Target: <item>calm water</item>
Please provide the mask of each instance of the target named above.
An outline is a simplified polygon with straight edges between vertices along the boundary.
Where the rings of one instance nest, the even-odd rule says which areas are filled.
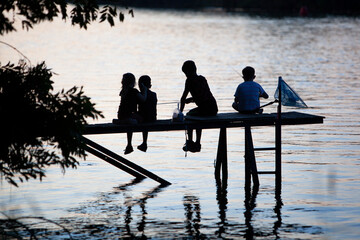
[[[206,13],[162,12],[136,10],[135,17],[111,29],[107,24],[94,24],[85,32],[62,22],[44,23],[27,32],[22,30],[6,35],[0,39],[14,45],[35,64],[44,60],[58,75],[54,76],[56,90],[81,85],[106,117],[96,122],[109,122],[115,117],[119,100],[120,79],[124,72],[133,72],[137,77],[146,73],[153,78],[153,90],[159,94],[158,118],[170,118],[176,103],[166,104],[180,99],[185,78],[181,70],[182,62],[191,58],[198,64],[198,73],[206,76],[222,113],[231,111],[232,96],[241,79],[238,74],[244,66],[251,65],[257,70],[257,80],[273,98],[278,76],[282,76],[299,94],[310,108],[299,111],[326,116],[324,124],[283,127],[283,183],[281,199],[275,197],[273,176],[260,176],[260,190],[249,200],[244,192],[244,152],[243,129],[228,129],[229,179],[227,193],[218,193],[214,177],[214,160],[216,156],[218,130],[204,130],[201,153],[184,155],[182,148],[185,138],[184,132],[150,133],[148,153],[135,151],[127,158],[172,182],[171,186],[160,188],[155,181],[147,179],[136,183],[131,176],[90,155],[76,170],[68,170],[64,176],[58,168],[50,168],[43,182],[30,181],[15,189],[2,181],[0,188],[0,210],[10,216],[43,216],[64,225],[75,239],[133,237],[174,238],[203,238],[310,239],[360,239],[360,104],[360,18],[329,17],[313,19],[291,18],[278,19]],[[116,152],[121,154],[127,142],[124,133],[102,136],[89,136],[94,140]],[[274,128],[254,128],[253,135],[255,145],[261,147],[271,146],[274,142]],[[272,153],[258,153],[258,169],[271,170],[274,157]],[[0,44],[1,62],[17,61],[21,55]],[[141,144],[141,134],[134,134],[133,145]],[[270,106],[264,112],[274,112],[276,107]],[[67,237],[63,232],[58,238]],[[284,111],[294,111],[284,107]]]

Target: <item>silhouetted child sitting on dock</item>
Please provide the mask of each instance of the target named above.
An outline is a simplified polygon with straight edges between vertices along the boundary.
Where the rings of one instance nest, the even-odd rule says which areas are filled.
[[[194,102],[198,106],[195,108],[190,110],[186,115],[203,116],[214,116],[217,114],[218,110],[217,104],[215,99],[211,92],[206,79],[202,76],[197,74],[197,70],[196,66],[194,62],[190,60],[184,62],[182,69],[187,78],[185,84],[185,88],[181,98],[180,105],[180,111],[183,111],[186,103]],[[196,129],[196,142],[193,142],[193,129],[188,129],[188,139],[183,147],[183,151],[200,152],[201,148],[201,144],[200,144],[202,129]],[[187,94],[191,93],[192,98],[187,98]]]
[[[151,86],[151,79],[149,76],[145,75],[139,78],[139,86],[142,91],[146,91],[147,88],[147,96],[146,101],[139,103],[138,108],[138,112],[143,119],[144,122],[152,122],[156,121],[157,115],[157,97],[156,93],[150,90]],[[147,148],[147,143],[148,133],[149,132],[145,131],[141,134],[143,134],[143,143],[137,147],[140,150],[146,152]],[[146,87],[146,88],[141,88],[142,85]]]
[[[239,84],[234,95],[235,97],[232,107],[240,113],[249,114],[262,113],[262,109],[260,109],[260,102],[259,98],[262,97],[266,99],[269,97],[267,93],[264,90],[261,85],[254,81],[255,77],[256,77],[255,73],[255,69],[247,65],[242,71],[244,82]]]
[[[121,99],[118,111],[118,119],[126,123],[135,124],[143,121],[142,117],[138,114],[137,110],[138,104],[146,101],[147,97],[147,92],[148,92],[147,88],[143,85],[140,86],[141,92],[134,88],[135,84],[135,76],[131,73],[124,73],[122,80],[122,89],[119,94]],[[124,151],[125,155],[133,152],[133,148],[131,143],[132,139],[133,132],[127,132],[127,145]]]

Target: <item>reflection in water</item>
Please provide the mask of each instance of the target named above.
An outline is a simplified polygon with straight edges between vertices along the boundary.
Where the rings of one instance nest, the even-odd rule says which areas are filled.
[[[144,239],[148,238],[167,239],[179,238],[186,239],[225,238],[236,238],[255,239],[261,237],[268,239],[280,239],[284,233],[303,239],[310,239],[319,238],[323,231],[318,227],[293,223],[284,223],[281,210],[283,205],[280,191],[274,191],[275,199],[275,206],[271,208],[258,208],[256,199],[264,193],[257,188],[245,189],[243,217],[239,216],[230,220],[228,216],[232,214],[235,209],[242,206],[228,207],[228,185],[217,181],[216,196],[218,207],[218,218],[204,218],[201,214],[202,209],[199,196],[185,194],[182,199],[184,221],[170,220],[165,220],[159,216],[148,214],[148,200],[157,197],[160,192],[164,191],[166,187],[158,186],[142,193],[139,197],[132,196],[135,187],[140,187],[141,181],[135,180],[129,183],[118,186],[113,191],[101,194],[97,200],[85,204],[84,206],[72,209],[76,216],[64,219],[61,223],[69,229],[73,237],[77,239],[88,239],[90,233],[93,238],[103,239],[130,238],[139,238]],[[274,220],[264,224],[264,218],[270,218]]]
[[[279,239],[279,233],[278,229],[282,226],[282,221],[281,210],[283,203],[281,197],[281,188],[275,189],[275,205],[273,210],[276,215],[276,219],[271,230],[268,228],[263,226],[259,229],[255,229],[253,225],[256,223],[256,219],[253,219],[256,206],[256,199],[260,188],[254,185],[252,189],[248,187],[245,188],[244,213],[244,220],[245,224],[235,223],[229,223],[227,219],[226,213],[228,209],[227,205],[228,201],[227,196],[227,182],[222,182],[218,178],[216,182],[217,188],[217,200],[219,209],[218,216],[220,220],[217,225],[218,225],[218,229],[215,233],[217,237],[222,238],[229,235],[234,237],[234,228],[240,230],[242,238],[243,237],[246,239],[253,239],[256,237],[263,236],[270,237],[275,239]],[[266,210],[257,209],[255,213],[260,214]],[[289,226],[289,231],[296,231],[291,229],[293,225],[291,223]],[[305,229],[309,226],[304,226]]]
[[[156,197],[156,196],[159,192],[163,190],[164,186],[162,185],[158,185],[158,186],[142,194],[144,196],[138,199],[134,199],[128,196],[126,196],[125,205],[127,209],[125,212],[125,219],[124,221],[127,234],[129,237],[133,237],[139,234],[134,234],[132,233],[130,225],[132,220],[133,220],[132,215],[132,210],[133,206],[138,205],[140,206],[141,212],[141,217],[137,225],[137,230],[141,233],[142,237],[146,237],[144,233],[147,212],[146,209],[146,203],[148,199]],[[142,180],[135,182],[136,183],[140,181]]]
[[[144,191],[140,197],[135,197],[131,196],[131,189],[144,180],[142,179],[135,179],[130,182],[116,187],[110,192],[101,194],[100,198],[93,202],[89,202],[84,206],[69,210],[80,216],[66,219],[66,223],[70,223],[73,235],[74,235],[79,239],[86,239],[88,236],[89,231],[93,237],[104,238],[114,237],[137,238],[148,238],[145,234],[147,219],[147,212],[146,208],[147,200],[156,197],[158,193],[164,190],[167,186],[159,185],[145,192]],[[140,216],[136,211],[136,206],[140,207]],[[122,199],[122,203],[119,203],[119,198]],[[81,214],[85,215],[81,218]],[[135,219],[138,220],[134,223]]]
[[[228,212],[233,210],[228,208],[227,186],[218,182],[216,196],[219,209],[218,214],[218,219],[202,219],[201,214],[201,206],[199,197],[192,195],[183,196],[184,221],[165,221],[157,216],[152,218],[148,216],[147,207],[148,200],[155,197],[166,188],[160,185],[144,192],[140,197],[131,196],[132,188],[142,181],[136,180],[129,183],[118,186],[113,191],[101,194],[98,199],[83,206],[71,210],[75,215],[62,220],[60,224],[68,229],[74,239],[122,239],[126,238],[133,239],[145,239],[149,238],[164,239],[188,239],[237,238],[254,239],[258,238],[277,239],[284,237],[284,233],[303,239],[316,239],[323,234],[321,228],[293,223],[283,223],[281,212],[282,206],[281,191],[275,191],[275,206],[271,209],[257,207],[256,201],[260,190],[256,187],[245,192],[244,209],[244,219],[240,216],[239,221],[233,220],[229,221],[227,217]],[[46,229],[41,236],[45,237],[58,236],[67,237],[67,232],[51,229]],[[269,224],[264,224],[263,215],[269,215],[276,220]],[[120,197],[125,197],[119,202]]]
[[[273,233],[276,237],[277,240],[279,237],[279,232],[278,230],[282,225],[281,209],[283,204],[281,197],[281,188],[277,188],[275,191],[275,197],[276,203],[274,208],[274,212],[276,215],[276,221],[274,222]]]
[[[301,239],[319,239],[323,233],[321,228],[315,226],[303,225],[295,223],[284,223],[281,212],[282,206],[281,191],[275,191],[275,206],[271,208],[259,208],[256,201],[260,190],[256,187],[245,192],[243,218],[239,215],[236,222],[233,217],[229,222],[228,216],[234,209],[228,208],[227,185],[217,183],[216,197],[218,205],[218,219],[201,218],[201,206],[199,197],[192,195],[185,195],[182,199],[184,214],[184,221],[177,221],[173,220],[167,221],[158,216],[150,218],[147,211],[148,200],[155,197],[166,188],[158,186],[146,191],[139,197],[131,196],[132,188],[141,181],[135,180],[129,183],[116,187],[113,191],[101,194],[99,198],[82,206],[71,210],[75,215],[57,222],[68,229],[74,239],[145,239],[149,238],[162,239],[205,239],[209,238],[228,239],[238,238],[253,239],[259,238],[264,239],[282,239],[286,233]],[[68,237],[67,233],[58,229],[48,229],[44,230],[44,226],[40,226],[43,230],[40,235],[49,239],[53,236]],[[264,216],[275,220],[268,223],[264,222]]]
[[[254,186],[251,192],[250,188],[245,188],[245,202],[244,200],[245,209],[244,213],[246,228],[245,238],[248,239],[253,239],[254,235],[254,229],[252,225],[252,221],[253,211],[255,209],[256,205],[256,199],[258,192],[259,189],[258,186]]]
[[[227,222],[226,215],[228,199],[227,198],[227,179],[224,179],[223,183],[220,179],[219,179],[216,179],[217,191],[216,197],[219,208],[219,217],[220,221],[218,223],[218,227],[219,229],[215,232],[216,236],[221,238],[222,234],[226,233],[226,228]]]
[[[186,216],[185,222],[186,232],[189,237],[201,238],[200,237],[201,235],[200,230],[201,214],[201,210],[199,201],[198,197],[194,196],[189,196],[185,195],[183,198],[183,202],[185,213],[185,218]]]

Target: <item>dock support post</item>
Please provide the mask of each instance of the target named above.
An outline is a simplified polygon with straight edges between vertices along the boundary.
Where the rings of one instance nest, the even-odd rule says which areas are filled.
[[[279,77],[278,82],[278,90],[279,94],[278,96],[279,100],[277,110],[277,117],[275,125],[275,175],[275,187],[278,191],[281,190],[282,175],[281,164],[282,159],[281,158],[281,130],[282,125],[281,110],[281,101],[282,103],[281,83],[282,79],[283,78]]]
[[[221,179],[220,172],[222,169],[222,181],[223,185],[227,184],[228,173],[227,154],[227,143],[226,128],[220,128],[219,140],[218,145],[217,155],[215,169],[215,176],[216,180],[220,180]]]
[[[253,183],[255,187],[259,186],[259,181],[255,155],[252,137],[251,131],[251,127],[249,126],[245,126],[245,188],[248,189],[251,187],[251,176],[253,179]]]
[[[148,177],[158,182],[162,185],[171,185],[171,183],[160,177],[147,170],[136,164],[124,158],[109,150],[94,142],[89,139],[82,136],[83,141],[84,141],[87,146],[86,150],[93,154],[93,152],[89,151],[89,149],[95,149],[101,153],[110,157],[121,163],[121,165],[124,165],[140,173],[144,176]],[[97,155],[94,154],[96,157]],[[102,158],[102,159],[106,160],[103,158]]]
[[[145,176],[134,170],[124,165],[118,161],[100,152],[93,148],[86,145],[85,150],[90,153],[96,156],[118,168],[124,171],[138,179],[144,179],[145,177]]]

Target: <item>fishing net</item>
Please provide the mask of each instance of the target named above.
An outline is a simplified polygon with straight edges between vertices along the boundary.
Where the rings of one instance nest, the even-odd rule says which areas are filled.
[[[301,108],[306,108],[308,107],[305,103],[293,89],[281,78],[279,79],[279,83],[281,86],[281,104],[284,106],[289,106]],[[277,101],[279,98],[279,85],[275,92],[274,97]]]

